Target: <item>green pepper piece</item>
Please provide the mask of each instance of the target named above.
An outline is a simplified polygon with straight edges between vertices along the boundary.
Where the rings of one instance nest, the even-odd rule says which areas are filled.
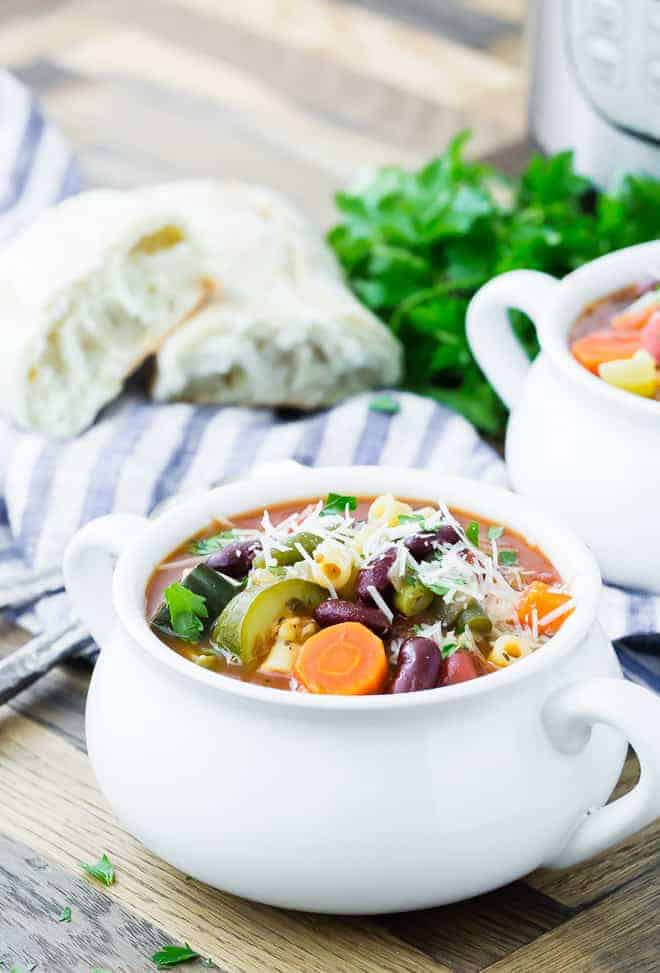
[[[184,587],[205,598],[205,604],[209,615],[204,621],[204,628],[201,634],[206,635],[210,630],[215,620],[227,605],[245,586],[245,581],[238,585],[230,581],[223,575],[202,563],[193,568],[181,583]],[[151,621],[151,626],[163,634],[170,636],[178,637],[176,632],[172,629],[168,606],[163,602]]]
[[[420,614],[429,607],[434,597],[434,593],[430,590],[418,579],[413,578],[404,581],[404,585],[394,594],[394,608],[399,612],[407,617],[411,617]]]

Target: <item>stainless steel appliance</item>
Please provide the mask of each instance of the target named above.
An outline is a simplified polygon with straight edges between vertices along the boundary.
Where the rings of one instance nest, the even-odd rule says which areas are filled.
[[[530,5],[531,77],[529,108],[531,134],[543,150],[552,153],[569,147],[575,149],[577,168],[603,185],[610,184],[623,171],[644,171],[660,177],[660,0],[532,0]]]

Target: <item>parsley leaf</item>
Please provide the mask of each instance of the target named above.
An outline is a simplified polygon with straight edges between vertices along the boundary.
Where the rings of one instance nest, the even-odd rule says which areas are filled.
[[[189,549],[193,553],[201,555],[207,555],[223,548],[236,539],[236,532],[233,530],[226,530],[205,538],[201,538],[192,542]]]
[[[502,536],[504,532],[504,528],[500,526],[491,526],[488,530],[487,535],[489,540],[497,540]]]
[[[480,530],[478,522],[474,521],[470,521],[464,530],[467,538],[475,547],[479,547],[479,536]]]
[[[441,653],[443,658],[445,659],[452,655],[458,648],[458,644],[453,642],[445,644],[441,647]]]
[[[343,515],[347,509],[353,512],[357,507],[357,500],[355,496],[346,496],[330,492],[327,496],[323,507],[320,512],[321,516],[332,515]]]
[[[104,853],[99,860],[93,866],[85,863],[80,863],[83,870],[91,877],[99,881],[107,886],[113,885],[115,881],[115,873],[114,868],[107,855]]]
[[[510,550],[502,550],[498,552],[498,558],[500,565],[509,566],[517,564],[518,560],[518,555],[516,551]]]
[[[184,946],[168,945],[163,946],[160,950],[153,954],[151,958],[156,965],[157,969],[167,969],[177,965],[197,959],[201,955],[192,949],[187,942]]]
[[[208,619],[208,612],[205,604],[206,598],[202,595],[198,595],[177,581],[167,587],[164,592],[164,600],[169,610],[171,626],[178,637],[189,642],[198,642],[204,627],[201,619]]]
[[[58,922],[71,922],[71,909],[69,906],[65,906],[61,911],[58,917]]]
[[[510,181],[491,167],[465,158],[466,131],[451,140],[444,153],[416,171],[395,167],[380,168],[356,189],[336,195],[339,220],[327,237],[341,264],[348,282],[361,301],[382,318],[403,344],[405,372],[402,387],[432,397],[464,415],[481,430],[494,436],[502,435],[507,411],[473,359],[465,331],[465,315],[470,298],[483,283],[506,270],[532,268],[562,277],[589,260],[616,249],[656,238],[660,217],[660,181],[645,175],[627,175],[612,192],[598,194],[590,182],[575,172],[572,152],[562,152],[549,158],[534,155],[519,178]],[[538,353],[539,346],[533,322],[519,311],[510,313],[511,327],[530,359]]]
[[[390,396],[386,395],[382,395],[373,399],[369,404],[369,411],[378,412],[389,414],[396,414],[400,412],[400,404]]]

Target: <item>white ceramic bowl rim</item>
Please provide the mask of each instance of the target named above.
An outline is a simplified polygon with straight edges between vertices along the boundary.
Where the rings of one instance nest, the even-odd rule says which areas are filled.
[[[210,686],[214,691],[282,706],[360,710],[436,705],[498,690],[546,669],[577,647],[595,621],[601,586],[599,570],[592,555],[571,531],[543,514],[510,491],[475,481],[421,470],[392,467],[333,467],[329,468],[305,468],[284,474],[274,483],[257,488],[262,499],[242,506],[230,497],[255,493],[255,480],[246,480],[224,485],[184,501],[147,525],[121,555],[116,566],[113,588],[114,605],[120,621],[132,638],[159,666],[165,665],[183,678]],[[540,547],[559,570],[576,599],[576,608],[557,634],[541,649],[510,667],[471,681],[416,693],[363,696],[338,696],[288,692],[245,682],[197,667],[173,651],[152,632],[144,614],[144,596],[149,577],[159,561],[216,516],[223,514],[230,516],[264,505],[319,496],[336,489],[363,497],[389,491],[423,500],[444,499],[449,505],[506,524]],[[145,546],[159,550],[156,556],[143,557]]]
[[[660,423],[660,402],[642,397],[610,385],[581,366],[571,354],[567,339],[569,329],[586,305],[646,276],[650,277],[655,267],[660,275],[660,240],[621,249],[593,260],[569,274],[559,282],[559,300],[557,305],[540,311],[536,322],[541,346],[557,367],[573,381],[578,382],[584,391],[601,397],[602,401],[626,411],[636,418],[642,416]],[[592,295],[576,302],[575,291],[582,293],[584,288]]]

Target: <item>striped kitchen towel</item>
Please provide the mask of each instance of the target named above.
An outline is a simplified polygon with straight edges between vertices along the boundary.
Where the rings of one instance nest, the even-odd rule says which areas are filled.
[[[149,515],[172,495],[240,476],[257,464],[292,459],[307,465],[383,464],[420,467],[436,471],[440,488],[442,475],[460,475],[505,484],[504,464],[467,421],[427,398],[393,391],[399,409],[395,414],[370,410],[371,394],[359,395],[329,410],[301,417],[263,409],[152,404],[136,385],[104,411],[92,428],[72,441],[54,442],[0,425],[0,583],[28,566],[41,568],[59,564],[68,540],[84,522],[114,510]],[[78,189],[79,181],[72,154],[63,138],[46,123],[25,88],[8,76],[0,74],[0,166],[0,239],[9,237],[42,207]],[[660,599],[607,587],[603,597],[601,619],[610,636],[645,636],[616,645],[627,676],[660,690],[660,657],[652,654],[654,634],[660,630]],[[64,593],[42,599],[35,611],[18,619],[32,630],[46,629],[65,620],[69,610]]]

